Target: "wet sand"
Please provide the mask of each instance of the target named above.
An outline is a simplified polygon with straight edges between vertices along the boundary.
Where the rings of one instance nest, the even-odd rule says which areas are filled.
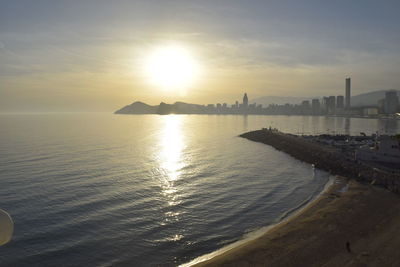
[[[400,266],[400,255],[398,251],[400,246],[400,196],[385,189],[374,186],[362,184],[345,178],[338,178],[332,186],[317,199],[307,207],[287,221],[278,225],[257,239],[247,242],[209,260],[200,263],[195,266],[348,266]]]

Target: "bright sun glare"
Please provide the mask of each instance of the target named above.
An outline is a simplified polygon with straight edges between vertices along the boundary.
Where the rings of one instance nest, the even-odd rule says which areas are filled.
[[[197,77],[199,73],[199,67],[188,50],[183,47],[176,45],[170,45],[168,46],[160,47],[152,52],[146,62],[146,73],[152,83],[157,86],[167,89],[182,89],[191,85]]]

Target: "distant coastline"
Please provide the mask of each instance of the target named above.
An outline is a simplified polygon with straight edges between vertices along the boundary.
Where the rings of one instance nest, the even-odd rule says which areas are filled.
[[[183,114],[212,115],[266,115],[270,116],[274,115],[281,116],[320,116],[333,117],[356,118],[379,119],[400,119],[400,117],[394,114],[362,115],[344,115],[336,114],[338,115],[320,114],[315,115],[313,114],[301,114],[303,113],[296,114],[276,113],[265,111],[265,109],[227,109],[196,104],[193,104],[181,102],[176,102],[172,104],[161,103],[153,106],[139,101],[137,101],[114,112],[114,114],[131,115],[138,114],[136,115],[145,114],[156,114],[161,115],[178,114],[185,115]]]
[[[287,102],[283,104],[275,104],[278,102],[265,102],[268,97],[260,98],[253,100],[253,103],[249,103],[248,93],[244,93],[242,102],[237,101],[230,105],[226,103],[220,103],[203,105],[180,102],[169,104],[162,102],[158,105],[152,106],[142,102],[138,101],[124,107],[114,112],[116,114],[158,114],[162,115],[175,114],[202,114],[225,115],[252,115],[301,115],[347,117],[368,118],[381,118],[385,119],[400,118],[398,99],[396,90],[382,91],[377,91],[350,97],[350,78],[346,78],[346,99],[342,96],[332,96],[320,98],[314,98],[311,100],[304,100],[300,103],[295,104]],[[278,101],[280,97],[273,97],[272,101]],[[293,98],[282,98],[279,100],[293,100]],[[385,98],[378,101],[375,100],[383,97],[383,92]],[[351,104],[351,100],[356,103]],[[346,105],[343,101],[346,100]],[[256,100],[261,102],[254,102]]]
[[[350,118],[373,119],[395,119],[400,120],[400,117],[395,114],[362,115],[352,114],[354,115],[340,115],[316,114],[318,115],[310,114],[297,114],[275,113],[265,111],[265,109],[250,108],[246,109],[226,109],[195,104],[191,104],[182,102],[176,102],[173,104],[167,104],[162,102],[158,105],[152,106],[142,102],[137,101],[114,112],[114,114],[127,115],[133,115],[154,114],[163,115],[178,114],[183,115],[187,114],[200,115],[246,115],[287,116],[318,116],[331,117]]]

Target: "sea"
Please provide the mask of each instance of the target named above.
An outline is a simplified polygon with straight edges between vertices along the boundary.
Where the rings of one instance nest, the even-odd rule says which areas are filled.
[[[43,113],[39,114],[0,114],[0,208],[7,211],[14,220],[14,235],[12,241],[0,248],[0,266],[176,266],[244,238],[263,227],[275,224],[304,205],[321,192],[331,175],[317,169],[269,146],[237,137],[242,133],[271,126],[285,132],[299,134],[344,134],[399,133],[400,121],[356,118],[298,116],[218,115],[118,115],[103,113]]]

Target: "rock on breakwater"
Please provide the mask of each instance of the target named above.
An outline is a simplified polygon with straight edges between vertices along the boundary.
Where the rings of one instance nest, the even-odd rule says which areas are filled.
[[[317,168],[327,171],[333,174],[356,179],[363,182],[367,182],[376,185],[382,186],[395,193],[400,193],[400,177],[399,173],[390,172],[376,168],[365,163],[359,162],[354,159],[346,155],[336,148],[310,141],[300,136],[283,133],[276,130],[266,129],[243,133],[240,137],[270,145],[276,149],[285,152],[298,159],[308,163],[312,164]]]

